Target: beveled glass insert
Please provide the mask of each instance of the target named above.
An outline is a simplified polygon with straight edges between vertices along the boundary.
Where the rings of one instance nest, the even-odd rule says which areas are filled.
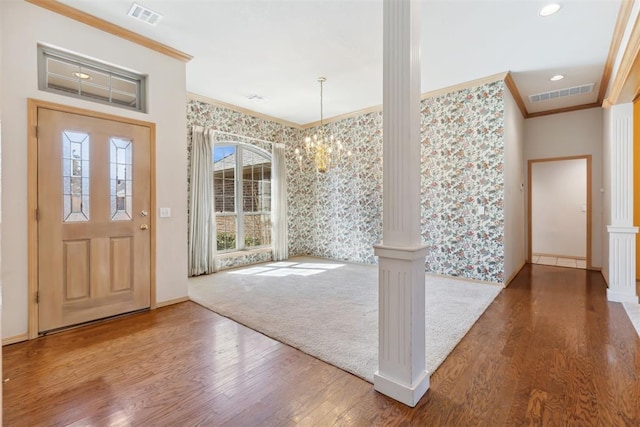
[[[111,205],[111,220],[131,220],[133,216],[132,195],[133,197],[132,184],[132,141],[127,139],[112,137],[110,139],[110,183]]]
[[[63,222],[77,222],[88,221],[90,217],[89,186],[89,137],[88,133],[66,130],[62,132],[63,157],[63,167],[62,171],[63,183]]]

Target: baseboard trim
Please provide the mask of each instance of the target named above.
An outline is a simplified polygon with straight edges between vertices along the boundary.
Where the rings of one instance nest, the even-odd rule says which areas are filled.
[[[28,333],[23,333],[25,334],[22,334],[2,339],[2,346],[13,344],[20,342],[26,341],[30,338],[28,338]]]
[[[485,281],[483,280],[464,277],[448,275],[433,273],[427,272],[424,274],[435,277],[449,278],[451,279],[465,281],[473,283],[490,285],[495,286],[504,287],[502,283],[497,282]]]
[[[532,257],[539,256],[549,257],[564,258],[580,260],[586,260],[587,258],[582,256],[564,255],[555,254],[541,253],[534,253],[533,252]]]
[[[506,280],[503,287],[506,288],[509,286],[509,285],[513,280],[519,273],[524,267],[527,263],[527,262],[525,259],[518,268],[516,268],[509,278]]]
[[[187,296],[183,296],[185,297],[182,297],[165,301],[159,302],[156,304],[156,308],[166,307],[167,306],[176,304],[188,301],[191,299]]]

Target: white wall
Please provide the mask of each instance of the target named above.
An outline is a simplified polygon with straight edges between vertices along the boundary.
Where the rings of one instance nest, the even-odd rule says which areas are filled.
[[[504,244],[504,271],[506,281],[521,268],[525,261],[526,254],[525,247],[525,198],[522,186],[525,180],[524,165],[524,119],[512,95],[505,85],[505,124],[504,128],[505,142],[505,152],[504,173],[505,181],[504,192],[505,231]]]
[[[2,68],[2,19],[0,19],[0,160],[2,157],[2,103],[3,105],[2,76],[3,73]],[[2,277],[1,273],[2,269],[1,256],[0,257],[0,332],[2,328]],[[3,411],[2,409],[3,405],[3,391],[1,386],[0,388],[0,426],[2,425]],[[0,187],[0,249],[1,247],[2,222],[1,199],[1,185]],[[0,379],[4,379],[2,364],[2,347],[0,344]],[[3,15],[3,2],[0,0],[0,17]],[[1,165],[0,167],[0,184],[1,182]]]
[[[157,123],[156,151],[157,191],[157,206],[172,208],[172,218],[157,219],[156,235],[157,239],[157,302],[187,296],[186,223],[187,192],[186,187],[187,154],[186,149],[186,68],[184,63],[22,1],[3,2],[1,21],[3,62],[1,77],[4,90],[2,100],[3,121],[2,134],[2,215],[3,223],[2,256],[5,309],[2,322],[4,338],[22,335],[28,331],[27,306],[27,133],[27,98],[34,98]],[[148,115],[109,106],[38,91],[37,86],[37,60],[36,47],[39,42],[51,45],[148,75]]]
[[[586,159],[575,159],[570,160],[543,162],[537,162],[532,165],[532,252],[536,254],[544,254],[579,258],[586,257],[586,206],[587,202],[586,191],[587,163]]]
[[[603,111],[603,157],[602,161],[603,169],[603,225],[600,231],[602,240],[602,273],[607,285],[609,282],[609,235],[607,229],[607,225],[612,225],[611,216],[611,196],[612,181],[611,154],[611,130],[612,112],[610,108]]]
[[[592,266],[597,268],[602,267],[602,258],[603,196],[600,190],[603,188],[602,155],[603,134],[602,129],[602,108],[593,108],[584,110],[539,117],[525,120],[524,131],[524,150],[525,162],[531,159],[542,159],[584,155],[592,155],[592,186],[591,190],[592,198],[592,239],[591,243],[592,253]]]

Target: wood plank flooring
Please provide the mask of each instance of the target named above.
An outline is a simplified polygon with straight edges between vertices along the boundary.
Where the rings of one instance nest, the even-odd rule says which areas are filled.
[[[606,302],[604,281],[598,272],[529,264],[494,302],[431,378],[431,388],[415,408],[409,408],[374,391],[371,384],[189,302],[5,347],[3,352],[4,382],[4,426],[238,426],[334,425],[497,426],[547,425],[570,426],[640,426],[640,341],[620,304]]]

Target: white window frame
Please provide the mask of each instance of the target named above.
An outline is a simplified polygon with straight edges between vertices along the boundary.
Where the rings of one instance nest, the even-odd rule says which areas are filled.
[[[271,238],[269,243],[264,245],[245,247],[245,234],[244,219],[245,213],[243,208],[244,202],[243,187],[243,154],[245,150],[251,151],[265,158],[271,166],[271,171],[273,171],[273,159],[272,154],[258,147],[251,145],[235,141],[220,141],[215,144],[214,149],[225,147],[235,147],[236,159],[235,163],[234,176],[235,195],[234,206],[235,212],[227,212],[217,211],[214,205],[214,212],[215,218],[226,216],[236,216],[236,248],[224,250],[218,250],[217,253],[222,254],[268,248],[272,248],[273,244],[273,230],[271,230]],[[271,227],[272,228],[273,221],[271,209],[267,211],[250,212],[249,215],[254,216],[268,215],[270,219]],[[214,202],[216,196],[214,183]],[[273,175],[270,182],[273,186]],[[270,197],[274,194],[272,191]]]

